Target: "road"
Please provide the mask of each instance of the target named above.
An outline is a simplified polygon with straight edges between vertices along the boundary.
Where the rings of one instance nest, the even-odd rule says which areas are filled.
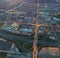
[[[49,55],[43,54],[45,55],[40,55],[40,58],[60,58],[60,54],[59,56],[54,55],[56,56],[50,55]]]
[[[5,30],[0,30],[0,37],[2,37],[5,38],[7,40],[13,41],[14,40],[14,41],[16,40],[17,41],[17,40],[23,40],[27,42],[31,42],[32,41],[32,39],[30,39],[31,37],[28,36],[26,37],[26,36],[20,36],[19,34],[16,34]],[[22,38],[22,39],[21,39]],[[29,39],[28,38],[29,38]],[[29,41],[30,40],[30,41]]]
[[[4,30],[0,30],[0,38],[2,38],[15,44],[19,50],[20,51],[24,51],[24,49],[18,41],[22,42],[23,41],[25,42],[23,43],[21,44],[27,43],[28,44],[29,43],[33,43],[33,39],[35,39],[28,36],[22,36],[14,34]],[[53,46],[59,46],[59,44],[60,42],[56,43],[57,42],[45,42],[41,41],[43,42],[38,41],[39,45],[42,45],[40,47],[45,45],[48,46],[46,45]]]
[[[32,40],[31,37],[26,36],[22,36],[14,34],[10,32],[4,30],[0,30],[0,38],[2,38],[6,40],[15,44],[16,45],[20,52],[24,50],[22,46],[21,48],[21,44],[17,41],[21,41],[19,42],[24,41],[24,43],[22,44],[27,43],[32,43],[33,42],[33,38]]]
[[[1,30],[0,28],[0,38],[2,38],[15,44],[19,51],[19,52],[23,52],[23,53],[27,51],[28,53],[29,51],[24,49],[23,46],[22,47],[18,41],[26,41],[24,42],[28,44],[29,43],[33,43],[33,39],[30,39],[32,38],[27,36],[26,38],[26,36],[22,36],[11,33],[9,31]],[[41,47],[46,46],[53,46],[60,47],[60,42],[56,43],[57,42],[45,42],[41,41],[43,42],[39,41],[38,40],[39,45],[39,49],[40,51]],[[23,58],[26,56],[19,56],[20,58],[24,57]],[[15,57],[14,54],[13,56]],[[24,44],[24,43],[23,42],[23,44]],[[11,57],[12,57],[12,56],[11,55]],[[31,58],[31,57],[30,56],[30,58]]]
[[[33,23],[28,23],[20,22],[16,22],[18,24],[23,24],[35,26],[37,24]],[[0,22],[5,23],[13,23],[16,21],[10,21],[4,20],[6,21],[0,21]],[[38,24],[38,26],[49,26],[49,25],[44,23],[42,24]]]
[[[7,41],[2,38],[0,38],[0,41]]]

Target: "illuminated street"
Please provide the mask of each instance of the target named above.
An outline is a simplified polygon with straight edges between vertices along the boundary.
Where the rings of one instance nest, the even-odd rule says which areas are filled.
[[[0,3],[0,58],[60,58],[60,0],[16,0],[18,1],[14,0],[1,0]]]

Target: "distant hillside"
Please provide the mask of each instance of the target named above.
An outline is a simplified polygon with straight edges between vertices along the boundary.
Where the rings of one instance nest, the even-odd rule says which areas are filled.
[[[41,4],[42,3],[57,3],[59,1],[55,0],[39,0]],[[26,2],[36,3],[38,1],[36,0],[23,0]]]

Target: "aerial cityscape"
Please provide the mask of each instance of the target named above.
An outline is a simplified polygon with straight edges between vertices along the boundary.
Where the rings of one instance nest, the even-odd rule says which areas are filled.
[[[0,0],[0,58],[60,58],[60,0]]]

